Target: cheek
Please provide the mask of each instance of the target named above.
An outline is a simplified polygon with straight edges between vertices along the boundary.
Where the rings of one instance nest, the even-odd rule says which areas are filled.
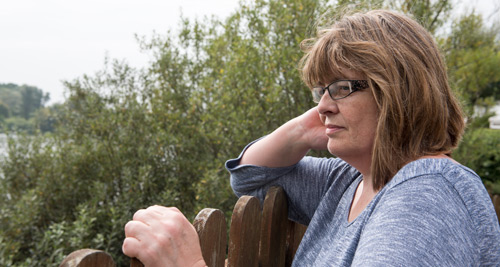
[[[373,148],[374,143],[375,139],[377,126],[377,122],[378,118],[376,117],[372,117],[368,123],[367,121],[366,127],[364,130],[365,140],[366,138],[366,144],[370,149]]]
[[[377,125],[378,118],[376,114],[370,113],[363,113],[355,119],[351,121],[352,130],[351,133],[352,141],[360,144],[364,144],[367,146],[372,146],[374,142]]]

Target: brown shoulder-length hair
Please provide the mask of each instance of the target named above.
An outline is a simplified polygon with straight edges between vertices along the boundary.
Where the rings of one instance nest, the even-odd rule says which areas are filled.
[[[327,28],[319,30],[316,38],[306,40],[300,45],[306,53],[300,64],[303,81],[311,88],[319,84],[329,83],[332,77],[342,77],[341,68],[346,68],[359,72],[367,79],[379,110],[378,122],[372,156],[371,169],[374,189],[380,189],[406,164],[420,157],[444,153],[450,155],[452,150],[457,147],[465,127],[463,113],[459,103],[450,88],[444,61],[432,36],[419,24],[405,15],[393,11],[376,10],[363,13],[357,13],[343,17]]]

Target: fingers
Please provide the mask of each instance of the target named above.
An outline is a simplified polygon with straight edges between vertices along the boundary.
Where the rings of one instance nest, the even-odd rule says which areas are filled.
[[[141,221],[137,221],[135,220],[133,221],[129,221],[125,226],[125,236],[128,237],[132,237],[138,239],[139,241],[141,240],[140,235],[145,232],[149,230],[149,225]]]
[[[145,263],[151,260],[156,261],[155,259],[165,256],[170,260],[173,258],[177,259],[183,246],[187,245],[189,251],[193,246],[199,245],[196,232],[191,224],[183,214],[176,208],[170,208],[159,206],[153,206],[138,211],[133,215],[133,220],[128,222],[125,226],[125,239],[122,246],[122,250],[125,255],[138,258]],[[190,241],[186,240],[186,236],[193,236]]]
[[[150,232],[150,227],[145,222],[139,221],[133,220],[135,221],[129,221],[125,226],[125,235],[126,237],[124,241],[122,246],[122,250],[124,254],[130,257],[138,257],[142,249],[142,240],[149,240],[148,236]]]
[[[140,242],[138,239],[130,237],[126,237],[122,245],[122,252],[126,255],[132,258],[137,258],[139,255],[140,250],[141,246],[140,247]]]

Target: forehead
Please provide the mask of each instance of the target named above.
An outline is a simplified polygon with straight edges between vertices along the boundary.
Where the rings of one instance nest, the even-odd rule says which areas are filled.
[[[361,72],[350,69],[346,67],[340,67],[331,71],[328,75],[324,75],[324,77],[321,77],[319,83],[325,85],[326,85],[338,80],[359,80],[364,79],[364,75]]]

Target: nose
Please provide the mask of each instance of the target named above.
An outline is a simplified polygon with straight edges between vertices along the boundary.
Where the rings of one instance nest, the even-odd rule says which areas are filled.
[[[325,92],[321,98],[317,106],[317,109],[320,115],[326,115],[330,113],[336,114],[339,112],[339,108],[336,100],[334,100],[329,96],[328,92]]]

